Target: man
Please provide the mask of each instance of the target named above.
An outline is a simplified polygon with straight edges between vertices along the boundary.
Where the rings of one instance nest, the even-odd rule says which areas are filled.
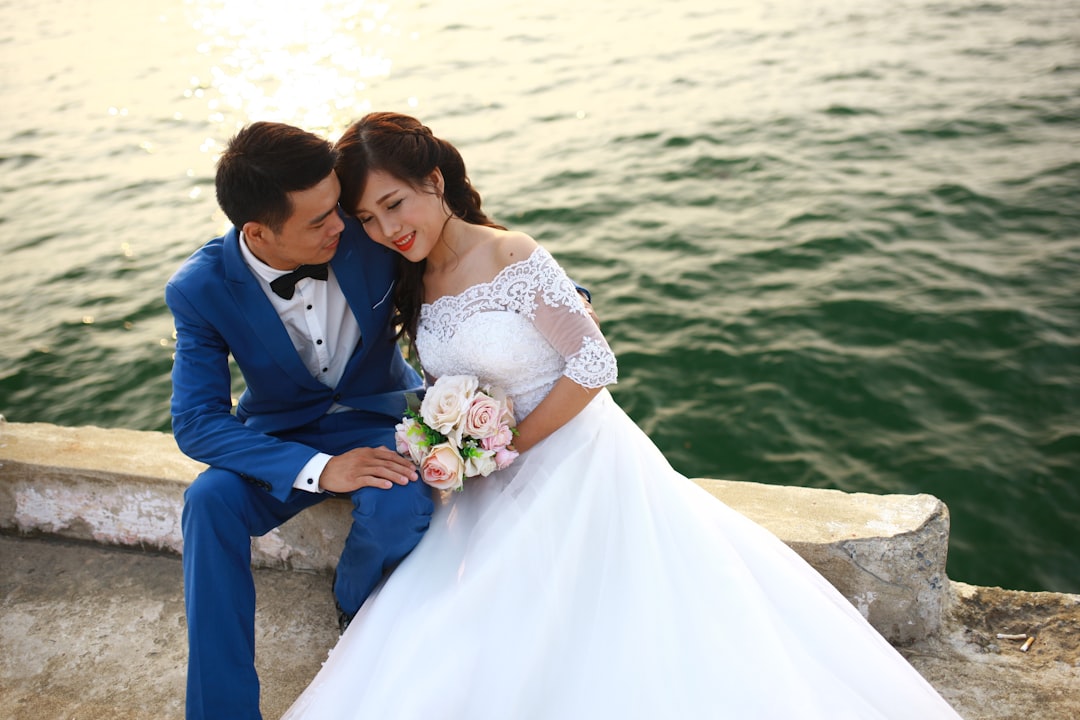
[[[187,718],[260,719],[258,678],[254,666],[255,591],[250,566],[250,537],[264,534],[333,493],[352,499],[354,520],[335,574],[334,594],[344,626],[379,580],[413,548],[427,528],[433,507],[427,486],[418,480],[413,465],[392,451],[394,426],[405,409],[404,391],[419,389],[423,382],[401,357],[390,324],[394,258],[338,209],[339,182],[333,171],[337,154],[330,143],[300,129],[276,123],[254,123],[232,138],[216,169],[217,201],[234,227],[195,252],[169,280],[164,294],[177,328],[172,405],[174,437],[183,453],[210,466],[186,491],[182,520],[184,587],[189,637]],[[232,413],[230,353],[247,386]]]

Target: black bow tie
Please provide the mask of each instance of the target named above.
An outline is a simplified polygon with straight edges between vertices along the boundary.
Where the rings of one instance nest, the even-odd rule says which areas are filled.
[[[328,280],[328,263],[323,263],[316,265],[302,265],[293,271],[274,280],[270,284],[272,290],[282,298],[287,300],[293,297],[296,283],[303,278],[309,277],[319,280]]]

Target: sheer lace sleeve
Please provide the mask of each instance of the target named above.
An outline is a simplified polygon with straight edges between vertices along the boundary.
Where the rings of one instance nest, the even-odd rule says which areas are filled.
[[[615,356],[597,325],[588,314],[574,285],[563,270],[543,247],[534,250],[534,256],[528,264],[534,270],[536,294],[532,319],[535,326],[547,340],[565,359],[566,366],[563,374],[584,387],[595,388],[615,383],[617,379],[617,364]]]

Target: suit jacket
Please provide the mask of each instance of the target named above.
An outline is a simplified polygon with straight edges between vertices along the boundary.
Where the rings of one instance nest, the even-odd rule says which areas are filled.
[[[394,253],[370,240],[355,220],[347,217],[339,245],[331,265],[361,330],[361,340],[336,388],[329,388],[315,379],[304,365],[260,283],[242,259],[237,228],[207,243],[184,262],[166,285],[165,300],[174,316],[176,339],[171,407],[175,440],[182,451],[193,459],[255,478],[278,499],[286,500],[296,475],[317,451],[327,450],[289,440],[289,432],[321,418],[335,401],[357,410],[357,446],[386,444],[405,408],[404,391],[419,389],[423,382],[401,356],[390,325],[395,264]],[[230,354],[241,371],[246,386],[233,415],[231,404]]]

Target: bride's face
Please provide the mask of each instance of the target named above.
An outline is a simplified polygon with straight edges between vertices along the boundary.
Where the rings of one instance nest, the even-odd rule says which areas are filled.
[[[382,171],[370,171],[357,207],[357,218],[372,239],[400,253],[413,263],[425,259],[439,242],[442,230],[450,215],[442,197],[443,179],[441,172],[437,168],[419,187]]]

